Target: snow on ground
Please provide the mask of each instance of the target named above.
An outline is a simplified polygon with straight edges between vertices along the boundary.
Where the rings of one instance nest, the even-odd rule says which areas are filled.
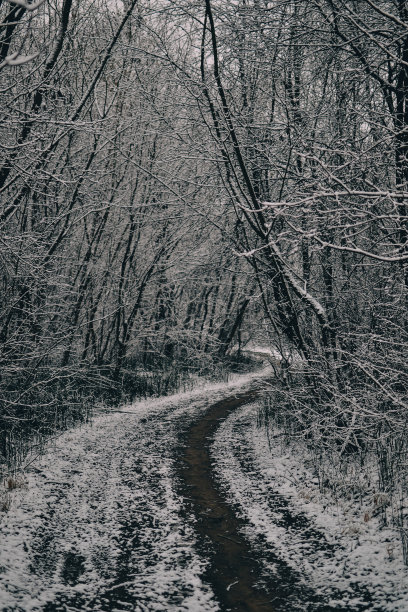
[[[242,353],[253,357],[259,359],[270,361],[273,363],[281,361],[283,356],[290,364],[298,364],[302,362],[302,357],[295,351],[284,350],[281,352],[269,346],[261,345],[254,342],[248,342],[241,350]],[[238,350],[237,344],[233,349]]]
[[[269,376],[272,372],[271,367],[266,367],[261,370],[248,374],[234,374],[230,375],[227,382],[209,383],[202,379],[198,381],[193,390],[177,393],[167,396],[142,400],[133,403],[129,405],[125,405],[113,411],[137,413],[145,413],[147,410],[150,416],[153,411],[161,410],[165,408],[174,408],[181,405],[183,406],[188,405],[191,401],[208,402],[212,403],[227,396],[230,391],[244,388],[251,384],[256,380]]]
[[[203,578],[207,561],[196,551],[193,518],[189,515],[174,478],[178,434],[195,418],[216,401],[250,385],[258,375],[237,376],[228,383],[210,384],[186,393],[137,402],[114,411],[101,411],[92,424],[66,432],[49,444],[44,456],[32,464],[17,488],[7,493],[10,509],[0,514],[0,609],[6,612],[97,610],[101,612],[120,610],[170,610],[207,612],[220,609],[211,588]],[[391,530],[379,530],[376,519],[365,520],[348,501],[335,502],[328,495],[322,496],[313,473],[307,467],[307,456],[299,449],[281,445],[278,438],[269,438],[265,429],[256,427],[258,404],[251,404],[235,412],[219,427],[213,447],[216,472],[230,500],[248,522],[247,533],[264,562],[265,574],[274,572],[273,564],[268,561],[268,547],[299,572],[328,605],[326,609],[392,611],[408,610],[408,572],[402,563],[399,536]],[[305,610],[323,609],[305,603]]]
[[[173,479],[174,451],[178,428],[199,414],[210,404],[250,384],[255,376],[237,376],[228,383],[208,385],[190,392],[134,403],[110,414],[102,413],[89,425],[66,432],[49,444],[42,458],[33,463],[24,476],[25,484],[7,493],[9,510],[0,517],[0,606],[3,611],[66,610],[183,610],[204,612],[219,609],[211,589],[202,579],[206,561],[198,556],[194,547],[195,537],[190,521],[181,519],[183,501],[176,492]]]
[[[307,467],[307,455],[305,449],[282,446],[278,437],[269,437],[265,427],[257,428],[258,405],[254,403],[237,410],[223,423],[217,432],[212,449],[217,475],[230,501],[248,522],[247,535],[255,543],[262,536],[263,547],[265,542],[287,562],[302,573],[307,581],[329,602],[328,609],[347,610],[408,611],[408,568],[403,565],[399,533],[390,529],[380,529],[376,519],[365,520],[362,511],[345,499],[337,501],[327,495],[321,495],[315,475]],[[265,572],[274,571],[265,561]],[[304,609],[314,609],[312,605]]]

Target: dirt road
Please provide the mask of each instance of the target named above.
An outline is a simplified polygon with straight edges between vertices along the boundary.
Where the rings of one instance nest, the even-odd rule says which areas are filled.
[[[227,500],[212,463],[211,448],[212,440],[219,426],[240,408],[254,399],[253,385],[187,394],[134,405],[114,414],[100,415],[93,424],[66,433],[50,446],[42,459],[26,475],[26,485],[12,494],[10,510],[0,518],[0,609],[4,612],[46,612],[96,610],[100,612],[127,611],[184,611],[188,612],[239,611],[318,611],[347,609],[329,603],[310,587],[310,582],[262,539],[252,542],[245,536],[246,521]],[[300,525],[306,537],[319,541],[303,516],[293,516],[282,498],[279,502],[279,518],[288,527]],[[257,479],[244,448],[241,457],[242,470]]]

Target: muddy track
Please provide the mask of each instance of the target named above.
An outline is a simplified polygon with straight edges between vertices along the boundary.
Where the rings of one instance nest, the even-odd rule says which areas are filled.
[[[368,589],[349,583],[345,592],[339,592],[334,585],[315,582],[311,569],[316,559],[332,561],[338,551],[315,526],[310,518],[298,511],[272,486],[262,487],[262,470],[251,442],[256,408],[246,405],[256,399],[258,392],[248,390],[214,403],[219,395],[205,392],[197,398],[176,399],[151,411],[148,405],[131,417],[118,414],[99,418],[94,425],[68,432],[51,447],[28,476],[27,488],[15,501],[14,512],[5,514],[0,525],[0,611],[42,610],[46,612],[90,610],[111,612],[115,610],[232,611],[318,612],[382,610],[387,608],[375,606]],[[232,495],[228,484],[235,475],[232,469],[223,474],[223,453],[232,458],[232,465],[256,515],[267,520],[255,532],[244,506]],[[294,565],[291,540],[305,559],[305,564]],[[270,538],[263,525],[278,525],[278,536]],[[216,450],[221,441],[223,452]],[[397,601],[388,595],[388,602]]]
[[[185,445],[180,455],[181,462],[184,466],[179,473],[184,496],[190,500],[191,509],[197,520],[195,527],[203,551],[210,562],[206,577],[219,601],[222,610],[257,612],[285,610],[304,610],[304,602],[314,599],[313,594],[302,581],[300,576],[283,561],[272,553],[269,560],[274,566],[273,576],[267,583],[261,578],[262,572],[256,553],[242,534],[245,523],[226,502],[223,494],[213,475],[210,447],[213,436],[221,421],[239,407],[255,399],[257,391],[251,391],[218,402],[212,406],[200,420],[195,422],[185,431],[184,438]]]
[[[279,489],[269,488],[269,494],[263,497],[265,513],[273,524],[285,530],[293,542],[301,543],[302,556],[313,566],[325,560],[329,562],[335,555],[340,546],[328,540],[325,531],[316,527],[307,515],[292,507],[287,497],[279,492]],[[310,612],[333,612],[346,611],[361,612],[373,609],[372,592],[364,585],[357,582],[350,585],[345,593],[332,585],[326,585],[326,593],[318,592],[307,589],[292,593],[286,602],[285,611],[301,609]],[[229,453],[233,454],[238,466],[238,471],[248,479],[248,490],[253,492],[254,503],[256,504],[257,478],[262,481],[262,475],[251,445],[251,433],[258,411],[243,406],[227,421],[228,434],[223,427],[217,433],[217,437],[227,436],[230,446]],[[276,548],[263,534],[252,534],[251,545],[259,551],[259,557],[267,562],[262,575],[267,579],[270,556]],[[233,505],[234,512],[242,512],[241,507]],[[215,459],[214,449],[212,446],[211,451]]]

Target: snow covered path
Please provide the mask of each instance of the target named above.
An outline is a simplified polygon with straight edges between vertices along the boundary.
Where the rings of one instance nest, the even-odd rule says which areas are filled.
[[[195,529],[199,536],[204,557],[209,559],[210,563],[206,575],[216,594],[221,610],[235,610],[251,612],[257,612],[265,610],[303,610],[310,604],[321,603],[321,597],[317,603],[314,592],[305,582],[295,568],[290,567],[288,563],[270,550],[260,550],[255,548],[244,535],[247,522],[241,519],[227,501],[218,481],[214,477],[214,468],[212,457],[213,438],[220,426],[220,422],[228,422],[228,417],[254,399],[254,394],[246,392],[220,401],[212,405],[203,417],[195,421],[187,430],[184,435],[186,443],[181,457],[185,465],[181,470],[181,480],[184,484],[184,493],[189,492],[192,510],[197,520]],[[273,565],[273,570],[262,579],[262,562],[266,556]],[[224,447],[231,448],[230,439],[224,438]],[[235,475],[242,482],[242,475],[238,470]]]
[[[11,492],[11,508],[2,517],[0,528],[0,604],[2,611],[61,610],[186,610],[209,611],[219,609],[210,586],[201,579],[207,562],[195,550],[194,517],[185,517],[185,500],[177,493],[174,478],[178,433],[205,411],[212,402],[250,384],[254,377],[239,377],[229,384],[213,385],[202,390],[138,403],[111,414],[102,414],[92,424],[66,433],[49,446],[48,451],[26,476],[26,486]]]
[[[214,412],[215,402],[242,394],[254,384],[254,377],[239,377],[235,381],[165,398],[137,403],[116,412],[98,416],[93,424],[66,433],[52,443],[47,452],[26,475],[26,486],[10,493],[11,508],[0,519],[0,608],[3,612],[92,610],[101,612],[134,610],[207,612],[230,609],[239,610],[407,610],[408,597],[397,580],[388,591],[381,582],[387,579],[387,574],[376,575],[373,583],[361,574],[362,587],[357,588],[347,576],[330,584],[342,559],[342,544],[326,540],[325,529],[314,529],[313,520],[287,501],[286,493],[277,497],[269,467],[274,461],[266,449],[266,434],[255,427],[256,406],[248,405],[223,416],[219,425],[214,424],[206,447],[212,455],[216,477],[210,475],[228,515],[230,533],[219,522],[219,537],[226,542],[242,541],[235,554],[254,577],[267,599],[257,607],[238,605],[229,609],[217,586],[217,575],[222,573],[214,535],[201,527],[211,523],[210,517],[199,511],[196,497],[181,469],[189,470],[185,447],[196,423],[204,421],[204,415]],[[401,580],[407,575],[400,566],[398,576]],[[233,593],[233,579],[226,588]],[[222,498],[229,498],[229,511]]]

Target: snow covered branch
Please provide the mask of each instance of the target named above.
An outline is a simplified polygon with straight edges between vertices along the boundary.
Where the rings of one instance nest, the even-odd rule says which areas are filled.
[[[31,2],[33,3],[28,2],[25,0],[9,0],[10,4],[19,6],[23,8],[27,11],[32,12],[38,9],[39,8],[44,4],[45,0],[37,0],[37,2]]]

